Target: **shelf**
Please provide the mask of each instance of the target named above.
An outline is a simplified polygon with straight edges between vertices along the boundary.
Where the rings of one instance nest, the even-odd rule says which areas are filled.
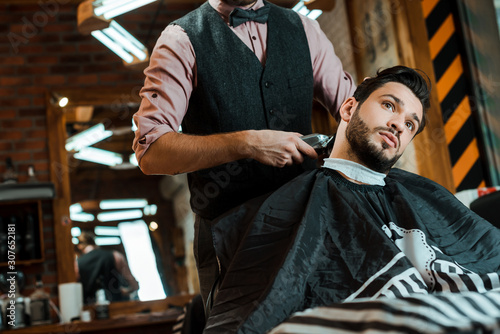
[[[44,261],[43,257],[42,259],[23,260],[15,260],[16,266],[26,266],[43,263]],[[2,267],[6,267],[8,266],[8,262],[0,262],[0,270]]]
[[[70,332],[79,333],[92,333],[96,334],[111,333],[117,332],[130,334],[143,333],[164,333],[162,334],[172,333],[172,328],[182,311],[175,309],[170,309],[163,312],[155,312],[143,314],[137,314],[123,315],[103,320],[94,320],[90,322],[75,322],[68,324],[56,324],[36,326],[2,331],[2,333],[22,334],[57,333],[66,333]]]
[[[22,200],[34,199],[38,200],[45,199],[53,199],[55,196],[55,188],[53,183],[47,182],[42,183],[22,183],[4,184],[0,184],[0,202],[4,202]]]
[[[8,265],[8,261],[15,261],[16,265],[28,265],[43,262],[44,258],[43,235],[43,226],[41,206],[41,199],[23,199],[12,201],[9,197],[9,201],[0,201],[0,268]],[[16,247],[11,250],[12,246]]]

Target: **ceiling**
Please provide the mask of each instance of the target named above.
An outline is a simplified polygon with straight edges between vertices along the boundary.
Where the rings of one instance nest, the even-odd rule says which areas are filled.
[[[95,103],[92,107],[79,110],[78,105],[70,106],[65,111],[67,120],[66,127],[68,137],[99,123],[105,124],[107,130],[114,130],[114,135],[94,145],[94,147],[122,154],[125,158],[133,153],[132,146],[134,135],[131,129],[131,122],[132,114],[138,109],[140,101],[131,101],[135,103],[122,104],[117,113],[116,106],[108,103]],[[75,161],[70,152],[69,157],[73,167],[71,171],[71,184],[80,190],[81,195],[97,190],[95,179],[96,172],[102,176],[100,183],[104,180],[114,180],[122,178],[126,178],[129,185],[134,179],[141,180],[142,175],[138,168],[122,169],[118,174],[116,169],[103,165],[79,160]],[[0,0],[0,5],[32,6],[40,4],[40,0]],[[207,0],[162,0],[164,5],[199,5]],[[270,0],[275,4],[291,8],[299,0]],[[65,0],[59,2],[71,5],[77,5],[85,0]],[[69,97],[71,102],[76,98],[66,94],[61,95]],[[85,92],[76,92],[81,99]],[[85,103],[79,106],[88,106]],[[92,101],[97,100],[93,96]],[[89,187],[87,191],[82,190]]]
[[[0,0],[0,5],[4,4],[5,5],[21,5],[25,4],[28,5],[38,5],[40,2],[40,0]],[[205,2],[205,0],[163,0],[164,3],[169,4],[188,4],[186,3],[199,4]],[[296,4],[299,0],[271,0],[272,3],[285,7],[289,8]],[[79,4],[85,0],[65,0],[65,4]]]
[[[111,130],[111,123],[114,130],[118,129],[113,136],[94,145],[94,147],[122,154],[127,156],[133,153],[132,148],[132,142],[134,138],[134,134],[131,129],[131,122],[132,114],[139,108],[139,103],[131,103],[121,106],[119,112],[112,105],[95,103],[91,109],[86,109],[79,113],[79,108],[73,108],[69,107],[66,109],[67,121],[67,133],[68,137],[99,123],[105,124],[107,130]],[[80,162],[73,171],[77,174],[83,169],[98,170],[109,170],[110,168],[106,166],[88,162]],[[14,5],[38,5],[41,0],[0,0],[0,5],[5,4]],[[191,4],[201,4],[207,0],[162,0],[164,5],[169,4],[173,5],[177,4],[185,6]],[[271,0],[271,2],[287,7],[291,7],[299,0]],[[64,4],[79,4],[85,0],[64,0]],[[68,96],[72,102],[75,97]],[[82,91],[76,94],[81,95]]]

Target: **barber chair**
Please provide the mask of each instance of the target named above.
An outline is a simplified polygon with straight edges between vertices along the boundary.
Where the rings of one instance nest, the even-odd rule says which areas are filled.
[[[483,218],[487,220],[492,224],[498,228],[500,228],[500,209],[499,211],[500,203],[500,190],[492,193],[482,196],[473,201],[470,205],[470,209],[476,213]]]
[[[202,334],[205,324],[205,312],[203,302],[201,295],[196,295],[184,308],[184,313],[178,318],[177,323],[174,327],[174,334]]]

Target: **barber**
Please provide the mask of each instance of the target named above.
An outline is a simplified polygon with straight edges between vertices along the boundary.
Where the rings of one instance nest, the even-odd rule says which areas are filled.
[[[343,101],[352,95],[354,84],[351,76],[344,71],[331,43],[321,30],[318,23],[294,12],[261,0],[209,0],[197,9],[167,26],[159,38],[152,54],[149,67],[145,70],[146,80],[140,94],[142,99],[140,108],[133,118],[138,127],[133,146],[142,171],[146,174],[170,174],[188,173],[192,210],[196,213],[194,251],[197,263],[202,297],[205,301],[219,271],[213,248],[210,221],[231,208],[249,199],[271,191],[308,169],[315,167],[316,152],[299,137],[311,133],[311,114],[314,97],[331,113],[335,114]]]

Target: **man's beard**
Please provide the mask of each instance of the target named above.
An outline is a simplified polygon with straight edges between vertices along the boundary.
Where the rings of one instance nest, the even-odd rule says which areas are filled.
[[[369,141],[370,130],[364,121],[359,116],[359,105],[352,117],[350,122],[347,127],[346,132],[346,138],[351,148],[351,154],[354,154],[364,165],[373,170],[382,173],[387,173],[402,155],[398,154],[391,158],[387,158],[384,154],[385,149],[389,148],[389,145],[385,142],[382,143],[382,149],[378,148],[375,144]],[[398,146],[399,144],[399,135],[394,133],[393,129],[382,127],[378,127],[373,130],[376,130],[392,132],[398,139]]]

